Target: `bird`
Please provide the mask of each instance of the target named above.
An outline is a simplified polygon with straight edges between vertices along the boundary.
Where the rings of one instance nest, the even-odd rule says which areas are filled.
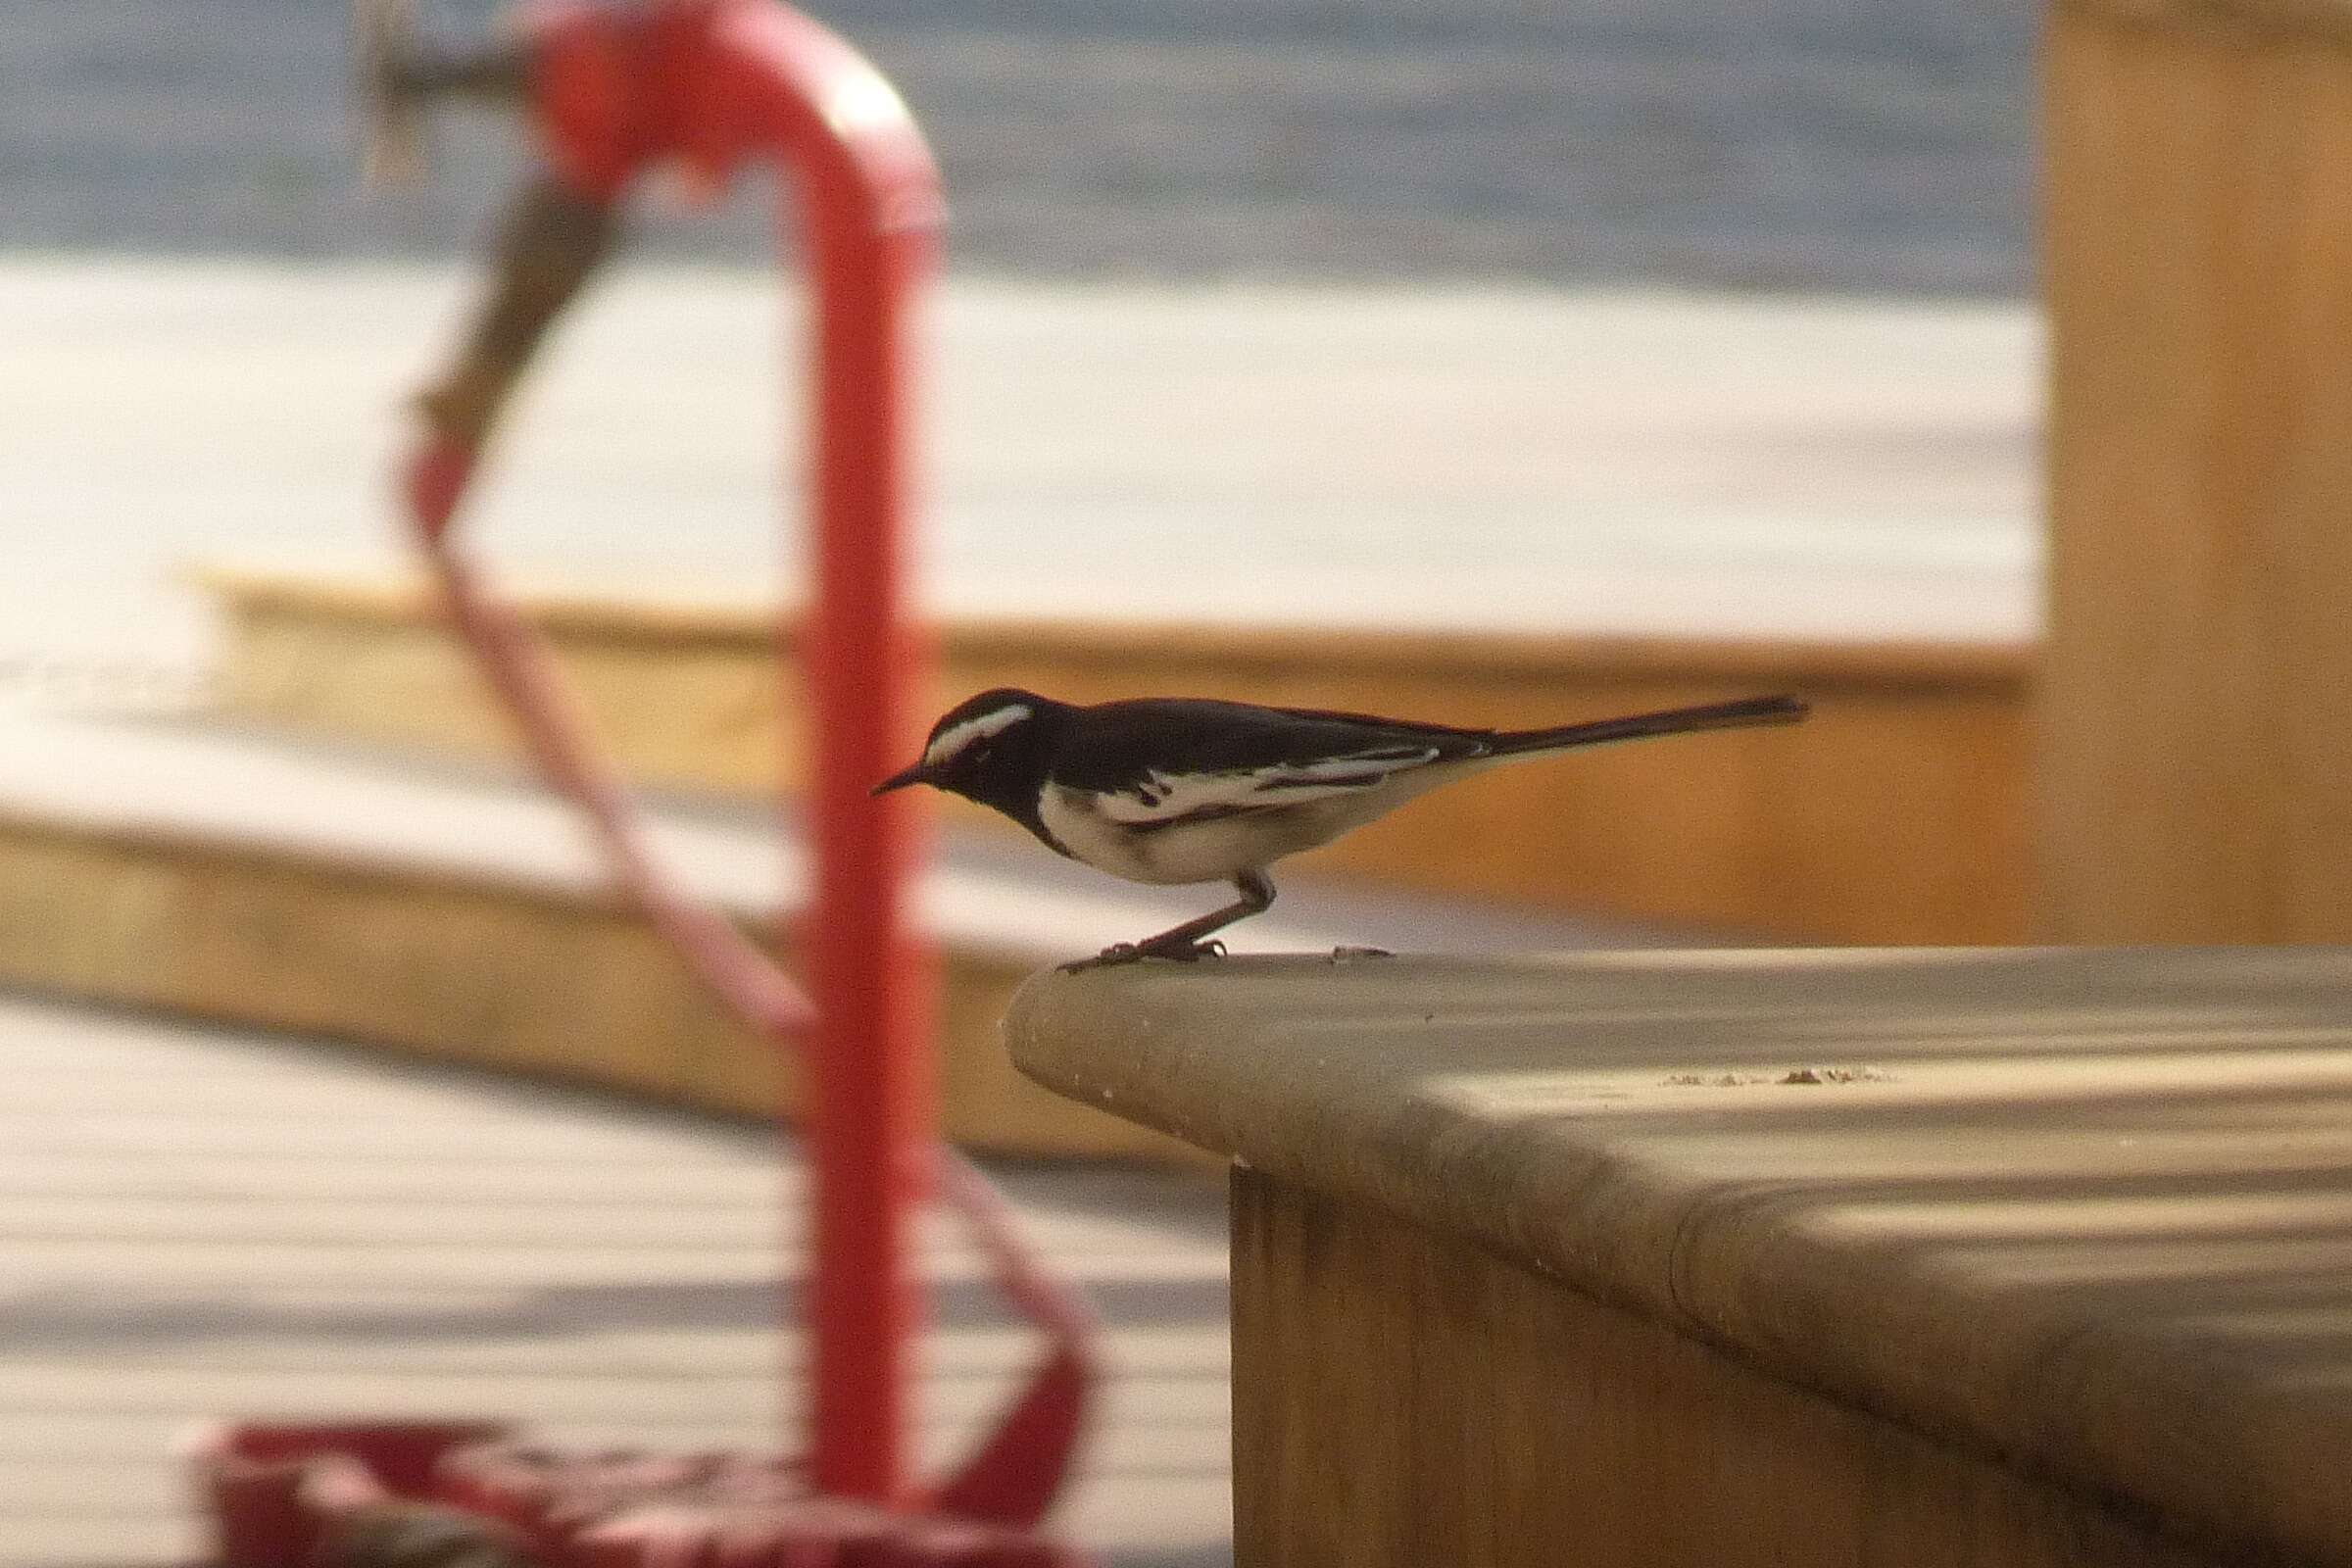
[[[1319,847],[1440,786],[1503,763],[1607,743],[1705,730],[1796,722],[1810,711],[1803,700],[1783,694],[1523,730],[1459,727],[1348,712],[1196,698],[1139,698],[1089,705],[1060,702],[1020,688],[998,687],[967,698],[935,721],[919,760],[874,785],[875,796],[922,784],[977,802],[1019,823],[1053,852],[1130,882],[1167,885],[1229,882],[1239,897],[1229,905],[1140,941],[1117,943],[1067,970],[1152,959],[1190,961],[1224,954],[1214,934],[1272,906],[1276,893],[1267,868],[1288,856]]]

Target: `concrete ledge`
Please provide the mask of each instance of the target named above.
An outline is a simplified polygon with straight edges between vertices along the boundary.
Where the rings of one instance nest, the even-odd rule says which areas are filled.
[[[2016,940],[2026,928],[2026,714],[2031,652],[2009,645],[1359,632],[1203,625],[993,619],[945,626],[938,707],[994,684],[1023,685],[1077,701],[1170,691],[1512,726],[1788,688],[1816,701],[1817,718],[1799,729],[1607,751],[1555,765],[1499,771],[1434,796],[1321,852],[1313,863],[1388,885],[1793,939],[1975,942]],[[414,587],[217,569],[201,577],[226,619],[220,701],[225,713],[321,733],[477,752],[505,749],[507,732]],[[766,610],[632,604],[555,595],[531,604],[626,766],[651,780],[761,795],[798,777],[799,692],[774,669],[780,630]],[[999,830],[993,815],[955,807],[953,820]]]
[[[1611,955],[1515,962],[1239,960],[1200,970],[1150,968],[1039,978],[1021,991],[1007,1024],[1016,1061],[1047,1086],[1243,1161],[1273,1183],[1409,1223],[1441,1245],[1483,1248],[1558,1291],[1610,1306],[1764,1375],[2054,1491],[2067,1509],[2171,1540],[2167,1560],[2352,1562],[2352,1344],[2342,1332],[2352,1228],[2352,951],[2236,950]],[[1976,1549],[1956,1514],[1937,1557],[1854,1555],[1857,1520],[1825,1522],[1815,1561],[2009,1561]],[[2050,1549],[2019,1560],[2128,1562],[2129,1530],[2088,1557]],[[1399,1295],[1387,1333],[1439,1332]],[[1546,1451],[1505,1456],[1572,1488]],[[1253,1290],[1237,1250],[1236,1302]]]

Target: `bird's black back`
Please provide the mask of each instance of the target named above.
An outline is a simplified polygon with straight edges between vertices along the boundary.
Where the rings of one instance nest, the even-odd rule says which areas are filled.
[[[1271,708],[1208,699],[1138,699],[1103,704],[1086,710],[1084,725],[1071,731],[1054,757],[1052,771],[1056,781],[1080,790],[1113,792],[1128,789],[1181,758],[1180,771],[1208,774],[1246,772],[1396,749],[1438,752],[1437,760],[1469,759],[1493,750],[1494,733],[1334,710]]]

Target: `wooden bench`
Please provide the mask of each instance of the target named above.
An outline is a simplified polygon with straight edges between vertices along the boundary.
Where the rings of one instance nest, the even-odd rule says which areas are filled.
[[[1742,636],[1597,636],[1488,630],[1372,630],[1077,619],[956,618],[940,627],[942,665],[930,711],[994,685],[1023,685],[1074,701],[1175,692],[1521,727],[1785,689],[1810,697],[1817,715],[1799,729],[1604,751],[1555,766],[1498,772],[1441,793],[1336,845],[1314,862],[1372,884],[1797,940],[1987,942],[2021,940],[2028,920],[2027,714],[2033,651],[2019,642],[1897,642]],[[236,718],[392,745],[481,752],[506,746],[506,732],[428,601],[411,585],[218,569],[202,577],[226,629],[219,679],[220,710]],[[570,596],[527,603],[625,766],[644,779],[762,796],[796,785],[803,758],[797,680],[778,678],[776,612],[761,606],[681,608]],[[949,803],[955,820],[995,832],[1002,819]]]
[[[2042,1565],[2352,1562],[2352,952],[2247,950],[1619,954],[1510,961],[1251,959],[1039,977],[1018,996],[1007,1027],[1018,1065],[1057,1091],[1232,1157],[1235,1496],[1240,1568],[1634,1564],[2038,1568]]]

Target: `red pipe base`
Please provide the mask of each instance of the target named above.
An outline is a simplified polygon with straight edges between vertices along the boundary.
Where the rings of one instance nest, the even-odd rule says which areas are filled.
[[[428,1543],[436,1557],[463,1542],[468,1561],[541,1565],[545,1568],[1088,1568],[1085,1553],[1025,1529],[949,1515],[895,1512],[862,1500],[813,1495],[800,1461],[713,1452],[664,1457],[626,1449],[577,1453],[518,1443],[497,1422],[387,1422],[337,1424],[257,1424],[208,1429],[194,1443],[191,1460],[198,1496],[211,1510],[221,1568],[297,1568],[399,1562]]]

